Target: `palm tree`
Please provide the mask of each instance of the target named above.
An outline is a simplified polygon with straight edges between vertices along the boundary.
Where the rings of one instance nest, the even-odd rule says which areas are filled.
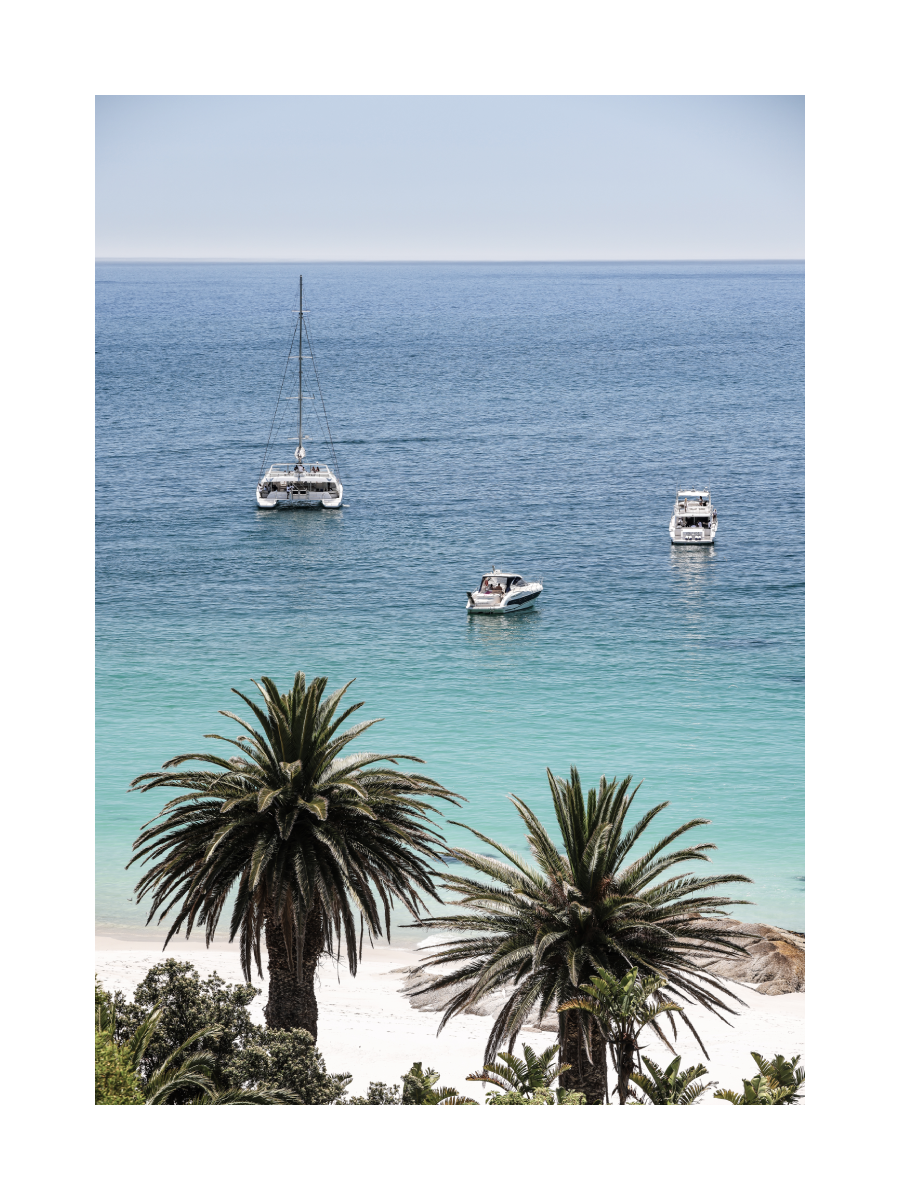
[[[506,860],[455,848],[450,851],[457,861],[480,874],[480,879],[441,872],[440,878],[464,912],[421,920],[419,927],[451,930],[460,936],[437,947],[423,965],[456,964],[458,969],[419,990],[418,994],[456,985],[439,1027],[483,996],[503,988],[510,992],[495,1020],[484,1053],[489,1062],[505,1040],[510,1051],[523,1025],[536,1009],[538,1020],[579,994],[579,985],[603,968],[620,978],[635,966],[645,974],[663,974],[668,982],[660,998],[665,1001],[691,1001],[722,1017],[735,1011],[726,1001],[742,1002],[716,977],[697,965],[697,951],[709,958],[747,953],[715,918],[736,901],[708,890],[732,882],[752,882],[742,875],[666,874],[682,863],[708,859],[711,842],[669,850],[677,838],[707,821],[690,820],[638,854],[634,845],[667,804],[654,806],[626,831],[625,822],[637,789],[630,791],[631,775],[619,783],[605,779],[584,798],[578,773],[573,766],[568,782],[547,772],[563,849],[562,854],[533,812],[516,795],[510,798],[525,825],[533,863],[468,826],[462,825]],[[595,1023],[572,1021],[564,1011],[559,1016],[560,1057],[574,1066],[568,1084],[596,1103],[606,1094],[598,1061],[605,1061],[604,1038]],[[686,1012],[677,1014],[706,1052]]]
[[[681,1057],[677,1056],[664,1070],[652,1060],[644,1056],[643,1065],[649,1074],[636,1073],[631,1075],[631,1082],[639,1087],[646,1098],[643,1103],[653,1105],[687,1105],[695,1103],[710,1087],[715,1086],[714,1080],[701,1085],[695,1081],[707,1074],[707,1068],[701,1064],[689,1068],[684,1071],[680,1071]]]
[[[355,975],[364,934],[390,937],[390,911],[397,901],[416,919],[422,912],[422,893],[437,899],[429,862],[445,844],[429,814],[438,811],[421,797],[432,796],[455,803],[460,799],[430,778],[385,766],[413,756],[357,752],[340,758],[343,749],[376,721],[365,721],[337,733],[361,702],[337,712],[349,683],[323,699],[327,680],[320,676],[307,685],[299,672],[286,695],[266,676],[258,686],[263,706],[232,689],[248,706],[259,728],[230,712],[222,711],[246,732],[234,738],[206,735],[237,748],[236,755],[184,754],[133,780],[132,789],[144,792],[163,786],[181,791],[135,841],[132,861],[151,864],[134,889],[139,899],[152,896],[148,920],[173,918],[164,945],[183,929],[188,937],[195,926],[205,926],[208,947],[233,888],[229,941],[239,936],[241,965],[249,982],[253,961],[262,975],[261,938],[265,935],[269,981],[266,1022],[275,1029],[303,1028],[318,1036],[314,978],[319,957],[345,940],[349,970]],[[358,941],[354,912],[359,909]]]
[[[640,1067],[640,1049],[638,1039],[643,1028],[649,1025],[673,1054],[673,1049],[659,1025],[658,1018],[665,1013],[681,1012],[683,1007],[673,1002],[663,1000],[651,1001],[654,995],[663,991],[667,982],[662,976],[639,977],[637,968],[633,968],[620,979],[602,967],[589,983],[580,985],[580,995],[559,1005],[559,1012],[577,1011],[587,1013],[593,1026],[600,1034],[596,1052],[600,1057],[599,1066],[604,1093],[606,1088],[606,1045],[611,1051],[617,1078],[617,1091],[620,1105],[628,1103],[629,1083],[636,1064]]]
[[[570,1064],[558,1063],[553,1067],[552,1061],[559,1049],[558,1044],[553,1044],[539,1055],[528,1044],[523,1047],[524,1061],[509,1052],[499,1052],[498,1060],[484,1065],[481,1072],[468,1075],[465,1079],[493,1085],[505,1092],[517,1092],[525,1096],[533,1095],[537,1088],[549,1089],[561,1073],[570,1069]]]

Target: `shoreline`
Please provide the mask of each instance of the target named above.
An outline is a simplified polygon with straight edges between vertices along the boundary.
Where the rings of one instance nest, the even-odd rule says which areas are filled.
[[[129,949],[163,953],[162,949],[166,930],[155,927],[135,926],[111,926],[95,925],[95,951]],[[364,943],[364,956],[377,952],[412,951],[427,934],[426,930],[392,930],[391,942],[383,938],[375,939],[374,946]],[[188,958],[195,952],[207,952],[204,930],[200,929],[195,931],[189,939],[181,935],[171,940],[164,955],[177,952]],[[221,952],[227,954],[237,954],[239,949],[237,941],[231,942],[227,941],[227,924],[219,932],[209,948],[209,952]]]

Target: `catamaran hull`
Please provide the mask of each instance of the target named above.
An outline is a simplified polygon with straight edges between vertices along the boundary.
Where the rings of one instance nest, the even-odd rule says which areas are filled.
[[[261,509],[288,508],[317,508],[335,509],[342,507],[342,486],[338,484],[336,493],[315,493],[303,495],[293,495],[289,497],[283,494],[279,495],[270,494],[264,497],[257,488],[256,498],[257,506]]]

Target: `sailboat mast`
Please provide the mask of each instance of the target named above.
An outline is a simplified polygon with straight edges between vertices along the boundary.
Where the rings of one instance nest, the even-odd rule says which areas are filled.
[[[300,275],[300,327],[298,340],[296,340],[296,444],[301,451],[304,446],[304,278]]]

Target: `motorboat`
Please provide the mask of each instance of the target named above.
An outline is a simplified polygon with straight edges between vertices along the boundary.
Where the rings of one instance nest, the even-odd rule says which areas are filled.
[[[334,509],[342,506],[343,488],[338,471],[314,353],[306,319],[308,311],[303,309],[303,283],[301,275],[299,289],[299,307],[282,383],[282,392],[291,359],[297,359],[297,395],[286,397],[279,393],[263,459],[263,468],[274,436],[277,440],[291,401],[297,401],[297,446],[293,454],[294,462],[272,463],[259,478],[256,487],[256,503],[261,510],[285,507],[319,507]],[[334,470],[324,462],[306,462],[305,442],[312,436],[303,432],[303,401],[318,406],[313,409],[334,456]],[[316,387],[307,379],[309,394],[304,393],[303,361],[311,361]]]
[[[669,526],[671,544],[714,544],[718,526],[717,513],[712,504],[710,490],[696,489],[676,490],[674,509]]]
[[[494,566],[484,575],[477,590],[467,593],[467,611],[472,612],[498,613],[502,612],[521,611],[532,606],[543,591],[542,581],[526,582],[522,576],[514,572],[499,570]]]

